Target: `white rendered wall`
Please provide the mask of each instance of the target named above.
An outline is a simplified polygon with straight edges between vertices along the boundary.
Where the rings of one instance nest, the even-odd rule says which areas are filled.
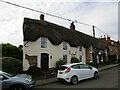
[[[86,49],[83,47],[82,46],[83,50],[82,52],[79,51],[79,47],[71,47],[68,43],[67,46],[67,50],[63,50],[63,43],[62,43],[59,45],[53,45],[47,38],[47,47],[46,49],[42,49],[40,46],[40,39],[41,41],[40,37],[37,41],[33,42],[29,42],[27,43],[27,47],[23,47],[23,70],[28,70],[29,66],[29,64],[27,60],[25,58],[25,54],[29,55],[30,56],[37,56],[37,66],[40,67],[42,66],[40,66],[41,60],[41,53],[45,53],[49,54],[49,68],[54,68],[56,64],[56,60],[57,61],[61,58],[63,58],[63,54],[67,54],[67,63],[71,63],[70,62],[72,55],[70,54],[75,54],[75,58],[76,56],[79,60],[79,56],[82,55],[82,62],[85,63],[86,63],[86,55],[85,57],[86,53]],[[50,59],[50,56],[52,56],[52,59]],[[26,43],[25,41],[24,44]]]

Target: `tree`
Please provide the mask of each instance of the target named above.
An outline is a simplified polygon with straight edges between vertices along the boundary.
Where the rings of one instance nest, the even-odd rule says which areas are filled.
[[[11,57],[15,58],[19,60],[23,60],[23,50],[22,49],[8,43],[6,44],[0,44],[2,47],[2,57]]]

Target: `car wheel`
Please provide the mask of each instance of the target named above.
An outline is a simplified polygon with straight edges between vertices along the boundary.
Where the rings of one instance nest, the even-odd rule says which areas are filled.
[[[95,72],[94,74],[94,78],[97,79],[99,78],[98,72]]]
[[[25,90],[23,86],[19,85],[15,85],[13,86],[8,90]]]
[[[71,79],[71,83],[75,85],[76,84],[78,83],[78,78],[75,76],[74,75]]]

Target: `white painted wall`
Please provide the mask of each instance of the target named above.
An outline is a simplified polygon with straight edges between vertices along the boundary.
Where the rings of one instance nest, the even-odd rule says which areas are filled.
[[[47,47],[46,49],[42,49],[40,46],[40,42],[41,38],[40,38],[35,42],[29,42],[27,43],[27,47],[23,47],[23,70],[28,70],[29,66],[29,64],[27,60],[25,58],[25,54],[29,55],[30,56],[32,55],[37,56],[37,66],[40,67],[42,66],[40,66],[41,60],[41,53],[48,53],[49,55],[49,68],[51,68],[55,67],[56,63],[56,61],[57,61],[61,58],[63,58],[63,54],[67,54],[67,63],[71,63],[70,62],[72,55],[70,54],[74,54],[76,53],[75,57],[76,56],[79,60],[79,55],[80,55],[84,56],[81,58],[83,58],[82,62],[85,63],[86,63],[86,55],[85,57],[86,53],[86,49],[83,47],[82,46],[83,50],[82,52],[79,51],[79,47],[71,47],[68,43],[67,46],[67,50],[64,51],[63,48],[63,43],[62,43],[59,45],[53,45],[47,38]],[[50,56],[52,56],[52,59],[50,59]],[[26,43],[25,41],[24,44]]]

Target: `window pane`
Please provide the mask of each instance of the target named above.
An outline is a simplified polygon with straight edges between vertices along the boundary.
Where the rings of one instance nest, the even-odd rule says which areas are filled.
[[[65,60],[67,60],[67,55],[65,53],[63,56],[64,61]]]
[[[41,37],[41,48],[47,48],[47,38]]]
[[[80,46],[79,49],[80,53],[82,50],[82,46]]]
[[[80,55],[79,60],[80,58],[80,62],[82,62],[82,55]]]
[[[67,42],[63,42],[63,50],[67,50]]]
[[[91,45],[89,48],[89,52],[91,53],[93,48],[92,47]]]
[[[93,60],[92,54],[90,54],[90,62],[94,61]]]

